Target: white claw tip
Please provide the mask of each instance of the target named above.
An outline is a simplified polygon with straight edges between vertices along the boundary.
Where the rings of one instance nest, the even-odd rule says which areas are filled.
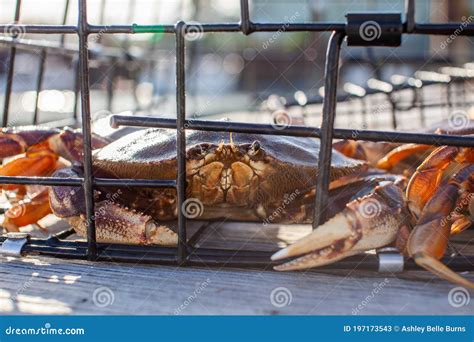
[[[288,248],[285,248],[278,251],[271,256],[271,260],[276,261],[274,260],[279,260],[287,258],[289,253],[288,252]]]

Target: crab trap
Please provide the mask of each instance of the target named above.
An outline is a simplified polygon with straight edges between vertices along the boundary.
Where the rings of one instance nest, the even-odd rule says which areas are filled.
[[[412,143],[439,146],[474,147],[474,138],[465,136],[395,131],[400,113],[410,110],[419,110],[419,121],[424,125],[431,107],[444,108],[447,112],[461,101],[466,107],[471,101],[465,88],[474,76],[474,68],[468,64],[463,68],[448,68],[441,73],[419,72],[411,77],[399,78],[392,83],[375,80],[366,88],[348,84],[338,95],[338,82],[341,46],[346,42],[349,49],[353,46],[400,46],[404,35],[474,35],[474,25],[467,24],[459,31],[460,23],[416,23],[414,17],[414,1],[406,0],[406,13],[353,13],[348,13],[346,22],[310,22],[268,23],[252,21],[248,0],[240,0],[240,21],[233,23],[203,23],[199,28],[204,34],[214,32],[224,33],[239,32],[246,36],[258,32],[278,32],[283,26],[287,32],[331,32],[326,55],[324,90],[321,96],[310,97],[300,91],[295,98],[278,99],[277,107],[300,108],[307,123],[312,118],[311,106],[322,106],[322,120],[320,126],[308,125],[290,125],[284,129],[274,124],[239,123],[186,118],[186,72],[185,61],[186,35],[194,31],[196,25],[180,21],[173,25],[93,25],[88,22],[87,0],[78,0],[78,25],[66,25],[71,1],[66,0],[62,25],[26,25],[20,23],[21,0],[16,0],[14,24],[0,24],[0,32],[11,33],[0,37],[0,44],[8,47],[9,51],[6,67],[6,81],[2,123],[5,128],[17,119],[9,117],[13,80],[17,51],[32,51],[39,54],[36,93],[41,91],[47,58],[54,56],[69,56],[74,72],[74,114],[69,119],[48,123],[52,126],[80,124],[83,134],[83,176],[70,178],[50,177],[1,176],[0,184],[11,184],[59,186],[81,186],[85,194],[86,241],[70,239],[74,229],[68,229],[46,238],[35,238],[23,233],[8,233],[0,237],[0,253],[5,255],[38,254],[64,258],[79,258],[91,260],[158,263],[158,264],[251,267],[270,268],[277,264],[269,258],[277,249],[246,248],[245,244],[238,247],[201,246],[198,239],[210,229],[216,230],[216,222],[199,223],[196,227],[180,209],[177,214],[177,227],[178,243],[176,247],[163,247],[152,245],[134,245],[103,243],[96,240],[94,189],[98,187],[176,188],[178,209],[186,204],[186,130],[259,134],[266,136],[312,137],[320,140],[313,223],[314,228],[324,222],[329,200],[330,172],[333,139],[349,139],[374,142]],[[176,119],[137,115],[112,115],[111,125],[115,127],[164,128],[176,130],[177,179],[173,180],[147,179],[115,179],[96,176],[93,170],[90,98],[90,63],[111,64],[126,67],[137,58],[151,65],[155,62],[149,53],[136,57],[128,49],[91,49],[88,45],[88,35],[137,34],[157,33],[175,36],[176,110]],[[405,259],[395,248],[382,248],[376,252],[349,257],[325,267],[341,269],[362,269],[394,272],[418,267],[411,259]],[[391,114],[390,129],[369,129],[365,122],[370,102],[377,95],[381,96]],[[452,253],[444,257],[443,262],[456,271],[473,271],[474,256]],[[335,129],[336,105],[340,116],[352,117],[359,115],[362,121],[362,129]],[[50,35],[58,34],[63,36],[59,44],[23,39],[18,33]],[[427,99],[423,91],[430,86],[437,86],[443,89],[444,98]],[[65,35],[78,35],[78,49],[65,43]],[[364,40],[361,32],[370,23],[376,35]],[[107,101],[109,110],[115,93],[112,84],[107,85]],[[33,124],[39,123],[38,98],[35,103]],[[411,96],[396,97],[402,92],[409,92]]]

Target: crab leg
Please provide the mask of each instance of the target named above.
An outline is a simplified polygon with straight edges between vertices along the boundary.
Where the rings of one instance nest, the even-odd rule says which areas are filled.
[[[5,212],[5,218],[2,225],[10,232],[18,232],[20,227],[35,223],[52,212],[49,203],[48,190],[45,188],[44,190],[37,193],[29,200],[20,201],[20,202],[14,205]]]
[[[333,143],[333,148],[345,155],[351,158],[356,159],[368,161],[371,166],[376,167],[378,162],[381,157],[385,155],[399,145],[394,143],[380,142],[361,141],[347,140],[341,140]]]
[[[12,160],[1,166],[0,167],[0,176],[45,176],[51,174],[57,167],[58,155],[47,149],[35,149],[32,151],[26,153],[24,157],[20,157]],[[4,185],[1,187],[5,190],[10,190],[19,189],[18,185],[11,184],[9,185]]]
[[[377,167],[382,169],[389,170],[399,163],[401,161],[415,153],[427,151],[434,147],[430,145],[414,144],[405,144],[398,147],[391,151],[384,157],[377,162]]]
[[[404,198],[402,190],[391,181],[376,187],[372,193],[349,203],[344,210],[322,225],[315,229],[312,233],[293,244],[273,255],[271,260],[279,260],[297,256],[299,257],[282,265],[276,266],[275,270],[295,270],[326,265],[356,254],[375,248],[385,246],[395,241],[400,228],[408,223],[409,217],[404,206]]]
[[[474,162],[474,149],[470,148],[462,148],[450,146],[443,146],[434,150],[427,158],[417,169],[410,181],[407,188],[406,193],[409,200],[409,206],[412,212],[418,217],[419,217],[425,205],[438,188],[444,171],[454,161],[459,163],[470,162]]]
[[[25,152],[27,148],[26,142],[18,136],[13,134],[0,133],[0,147],[1,145],[0,153],[0,159],[3,159],[7,157],[17,155]]]
[[[472,189],[474,178],[474,165],[470,165],[464,168],[450,179],[447,184],[439,188],[425,206],[422,212],[418,223],[409,238],[407,248],[409,253],[414,259],[417,264],[432,272],[442,278],[469,288],[474,288],[474,283],[471,282],[455,273],[438,260],[444,256],[451,231],[457,233],[460,229],[459,224],[465,229],[465,223],[460,223],[459,219],[453,222],[451,218],[452,213],[456,205],[460,201],[456,201],[460,190],[466,190],[472,193]]]

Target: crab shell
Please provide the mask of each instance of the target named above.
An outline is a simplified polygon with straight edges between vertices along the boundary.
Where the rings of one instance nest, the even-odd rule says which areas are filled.
[[[290,195],[296,192],[303,194],[313,187],[316,180],[319,146],[319,140],[311,138],[292,137],[196,131],[187,131],[186,138],[187,145],[186,160],[187,197],[201,202],[204,208],[200,218],[205,219],[224,217],[237,220],[259,220],[269,215],[272,208],[280,206]],[[134,133],[109,145],[94,154],[94,167],[98,175],[119,178],[134,178],[171,180],[177,178],[176,137],[176,130],[158,129],[150,129]],[[127,203],[134,209],[147,211],[154,217],[159,218],[176,216],[174,189],[166,191],[162,189],[125,189],[123,193]],[[365,163],[348,158],[334,151],[332,159],[331,180],[360,171],[365,168]]]
[[[195,131],[186,131],[186,162],[187,200],[197,206],[198,212],[186,213],[188,218],[203,219],[213,219],[224,218],[241,221],[262,221],[271,216],[271,222],[311,222],[319,151],[319,140],[311,138]],[[132,133],[94,152],[93,164],[95,176],[112,178],[173,180],[177,178],[176,131],[167,129],[148,129]],[[126,185],[119,188],[98,188],[97,200],[110,200],[137,212],[150,216],[155,220],[164,221],[176,218],[178,208],[175,188],[133,188]],[[61,217],[69,217],[83,214],[84,207],[80,188],[75,188],[71,199],[71,187],[53,187],[51,193],[51,205],[55,214]],[[346,157],[333,151],[330,176],[331,180],[355,174],[366,169],[366,163]],[[58,171],[57,176],[72,177],[70,168]]]

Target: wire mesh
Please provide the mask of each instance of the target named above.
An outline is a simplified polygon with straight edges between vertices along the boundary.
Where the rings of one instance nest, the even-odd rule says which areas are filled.
[[[468,137],[361,129],[355,138],[352,130],[335,128],[336,103],[348,101],[365,101],[369,95],[384,94],[391,107],[393,128],[397,127],[396,112],[416,108],[421,111],[420,120],[424,120],[423,109],[431,105],[420,99],[420,91],[425,87],[435,84],[447,87],[447,107],[452,104],[451,86],[471,80],[472,76],[450,76],[449,81],[431,80],[420,74],[393,86],[390,91],[375,87],[364,90],[363,95],[352,93],[338,94],[337,87],[341,46],[347,35],[347,24],[334,22],[288,23],[259,23],[251,21],[248,0],[240,0],[241,20],[237,23],[223,23],[201,24],[202,33],[215,32],[240,32],[246,36],[256,32],[278,32],[284,24],[286,31],[332,32],[326,56],[324,96],[303,101],[286,100],[286,107],[322,104],[322,121],[320,127],[291,126],[284,130],[276,129],[273,125],[208,121],[202,120],[186,120],[186,101],[185,36],[194,28],[183,21],[170,25],[92,25],[87,20],[87,0],[79,0],[77,25],[66,25],[69,4],[67,0],[62,25],[23,25],[18,23],[20,19],[21,0],[16,0],[14,24],[0,25],[0,31],[22,32],[30,34],[63,34],[59,44],[31,42],[14,36],[1,38],[0,43],[10,47],[2,122],[4,127],[8,125],[16,49],[41,51],[36,88],[38,95],[41,90],[46,58],[51,54],[78,56],[75,71],[78,86],[74,90],[76,101],[80,101],[80,120],[84,137],[84,177],[67,179],[51,177],[0,177],[1,184],[82,185],[86,198],[87,242],[63,240],[73,232],[68,231],[47,239],[32,239],[23,250],[62,257],[87,258],[91,260],[107,260],[170,263],[181,265],[190,264],[254,266],[267,267],[273,263],[269,261],[270,253],[259,251],[236,251],[194,247],[187,238],[187,222],[182,210],[178,210],[178,230],[179,242],[177,248],[105,244],[97,242],[94,215],[94,187],[99,186],[110,186],[126,184],[130,186],[163,187],[176,187],[179,209],[186,199],[185,160],[186,142],[185,129],[267,134],[320,138],[321,142],[316,189],[314,217],[314,227],[323,222],[328,201],[329,175],[333,139],[348,139],[428,144],[437,146],[444,145],[474,147],[474,139]],[[89,60],[95,56],[95,52],[90,50],[87,43],[88,36],[92,34],[120,34],[159,33],[175,35],[176,63],[176,119],[169,119],[131,115],[113,116],[112,121],[114,126],[158,127],[176,129],[178,169],[176,181],[98,178],[93,175],[91,148],[90,77]],[[399,34],[450,35],[459,27],[460,23],[416,23],[414,19],[414,1],[407,0],[406,19]],[[378,260],[376,255],[362,257],[355,256],[330,266],[333,268],[357,268],[377,269]],[[471,267],[474,257],[468,256],[463,258],[447,257],[445,261],[455,270],[465,270]],[[396,93],[405,90],[413,91],[413,100],[404,107],[392,98]],[[78,51],[65,43],[64,35],[77,35],[79,42]],[[474,25],[468,24],[458,35],[474,35]],[[97,53],[97,57],[117,57],[113,51]],[[36,99],[34,123],[38,122],[38,103]],[[114,91],[109,87],[109,108]],[[407,261],[406,268],[416,267],[411,261]]]

